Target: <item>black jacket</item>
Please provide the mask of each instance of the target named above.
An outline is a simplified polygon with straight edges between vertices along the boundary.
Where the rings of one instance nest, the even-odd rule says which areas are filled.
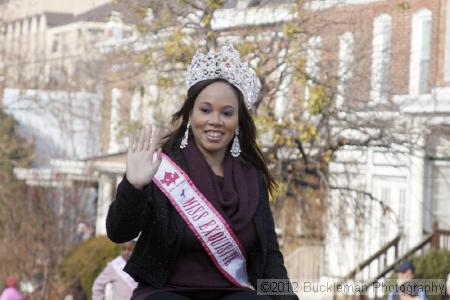
[[[114,242],[121,243],[134,239],[141,233],[134,250],[124,270],[132,276],[136,281],[145,283],[156,288],[162,288],[166,284],[180,248],[181,238],[185,230],[189,230],[185,222],[171,204],[164,194],[152,183],[146,186],[142,191],[134,188],[125,177],[117,187],[116,196],[109,209],[106,221],[107,236]],[[253,217],[256,232],[257,240],[247,259],[247,269],[250,282],[256,287],[257,279],[287,279],[287,272],[284,266],[284,260],[279,248],[272,215],[268,199],[267,187],[262,172],[258,172],[260,192],[259,203]],[[179,150],[171,151],[164,151],[183,169],[187,172],[186,161]]]

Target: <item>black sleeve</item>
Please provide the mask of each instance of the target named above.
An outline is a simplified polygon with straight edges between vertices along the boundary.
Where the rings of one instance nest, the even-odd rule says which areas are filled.
[[[264,200],[264,208],[265,214],[264,218],[266,223],[267,251],[265,267],[264,272],[264,279],[289,279],[284,263],[284,259],[279,247],[277,236],[275,230],[275,226],[272,212],[270,207],[269,200],[268,192],[265,184],[263,189],[262,189],[265,194],[263,198]],[[288,295],[270,296],[274,299],[298,299],[297,295],[293,294]]]
[[[146,201],[146,195],[150,193],[151,184],[147,185],[143,190],[136,189],[127,179],[125,175],[116,190],[115,199],[111,204],[109,208],[106,220],[106,228],[109,239],[117,243],[121,243],[129,241],[137,237],[142,227],[142,221],[149,211],[149,201]]]

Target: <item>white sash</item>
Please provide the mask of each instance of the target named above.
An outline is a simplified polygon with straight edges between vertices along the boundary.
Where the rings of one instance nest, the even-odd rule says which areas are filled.
[[[254,289],[249,282],[246,267],[246,261],[243,255],[244,251],[242,246],[229,226],[220,214],[209,202],[193,183],[186,173],[173,162],[168,156],[163,153],[161,165],[152,180],[168,198],[171,203],[182,217],[200,242],[216,266],[228,280],[237,286]]]
[[[126,273],[123,269],[125,267],[126,263],[125,259],[121,256],[120,255],[110,262],[113,268],[116,272],[126,283],[133,291],[137,286],[137,283],[131,276]]]

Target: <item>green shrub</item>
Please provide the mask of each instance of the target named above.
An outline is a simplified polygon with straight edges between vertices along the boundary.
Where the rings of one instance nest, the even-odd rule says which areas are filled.
[[[92,285],[95,279],[104,268],[108,262],[117,256],[120,252],[119,245],[112,242],[105,236],[100,236],[88,240],[82,243],[71,252],[62,262],[58,267],[57,271],[65,282],[75,282],[78,278],[82,288],[88,297],[88,299],[91,299]]]
[[[417,278],[424,279],[446,279],[448,274],[450,271],[450,251],[446,250],[442,250],[430,249],[425,255],[421,256],[416,256],[412,258],[412,260],[416,267],[416,274]]]

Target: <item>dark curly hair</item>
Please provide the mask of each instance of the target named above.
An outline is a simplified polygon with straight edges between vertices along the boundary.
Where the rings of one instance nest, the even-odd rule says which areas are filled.
[[[245,104],[244,98],[240,90],[226,80],[219,78],[197,82],[188,90],[187,97],[181,108],[172,115],[171,123],[173,130],[163,138],[164,147],[169,147],[171,150],[178,146],[184,134],[189,118],[194,106],[195,101],[202,90],[211,84],[217,82],[224,82],[230,85],[236,94],[239,104],[239,141],[241,149],[240,159],[245,163],[252,165],[257,169],[263,171],[269,192],[273,195],[278,185],[268,170],[266,161],[261,151],[256,142],[256,127],[252,118]],[[229,148],[232,146],[230,142]]]

